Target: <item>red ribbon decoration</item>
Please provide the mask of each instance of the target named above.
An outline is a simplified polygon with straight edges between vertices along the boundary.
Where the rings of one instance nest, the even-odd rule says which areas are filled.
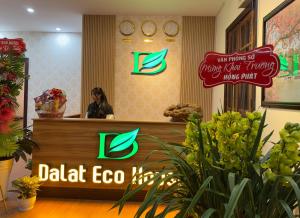
[[[26,46],[22,39],[21,38],[11,39],[3,38],[5,39],[0,39],[0,53],[5,54],[12,52],[17,54],[21,54],[26,51]]]
[[[243,83],[247,83],[267,88],[272,86],[272,78],[278,74],[280,70],[280,62],[279,58],[277,54],[273,53],[273,45],[267,45],[262,47],[257,48],[251,51],[243,52],[239,52],[231,54],[224,54],[213,52],[206,52],[204,59],[201,63],[198,70],[198,74],[201,80],[203,80],[204,87],[208,88],[216,86],[221,84],[228,83],[232,84]]]

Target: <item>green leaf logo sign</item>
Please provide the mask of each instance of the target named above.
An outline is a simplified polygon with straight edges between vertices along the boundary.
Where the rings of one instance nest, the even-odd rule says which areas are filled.
[[[163,72],[166,68],[167,66],[165,58],[168,52],[168,49],[167,49],[160,50],[162,51],[152,53],[146,52],[133,52],[134,58],[134,69],[132,73],[133,74],[152,75],[158,74]],[[141,55],[145,56],[141,67],[139,65],[139,60]],[[150,70],[148,69],[153,69],[153,71],[149,71]],[[149,70],[147,71],[143,71],[145,70]]]
[[[163,49],[162,51],[153,53],[146,56],[144,59],[143,63],[143,67],[140,69],[149,69],[153,68],[157,66],[163,62],[166,55],[168,51],[167,49]]]
[[[99,151],[98,159],[111,159],[120,160],[127,159],[133,156],[137,153],[138,149],[138,143],[136,142],[136,138],[138,134],[139,128],[129,132],[123,133],[117,134],[119,133],[99,133],[100,138]],[[106,142],[107,136],[115,136],[111,141],[109,145],[110,146],[106,146]],[[126,154],[121,153],[132,147],[131,152]],[[117,157],[113,156],[114,157],[109,156],[115,153],[119,155]]]

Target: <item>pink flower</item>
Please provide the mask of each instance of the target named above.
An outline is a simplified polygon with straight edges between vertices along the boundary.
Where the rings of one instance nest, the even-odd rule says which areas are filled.
[[[9,122],[1,122],[0,120],[0,133],[2,134],[6,134],[10,132],[11,130],[9,126]]]
[[[5,108],[0,109],[0,121],[3,122],[7,122],[12,120],[15,114],[15,113],[14,109],[13,109],[9,107],[5,107]]]
[[[5,85],[1,86],[3,87],[0,86],[0,95],[5,95],[9,94],[10,90],[9,86]]]
[[[0,109],[5,106],[5,107],[9,105],[13,105],[13,104],[11,99],[6,97],[0,97]]]
[[[16,79],[16,74],[14,73],[10,73],[12,72],[6,74],[6,80],[15,81]]]

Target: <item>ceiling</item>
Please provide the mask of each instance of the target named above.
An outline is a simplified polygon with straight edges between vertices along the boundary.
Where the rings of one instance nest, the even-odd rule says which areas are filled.
[[[81,32],[81,18],[83,14],[94,14],[129,15],[172,15],[195,16],[216,16],[223,4],[224,0],[0,0],[0,31],[32,31],[55,32],[57,27],[60,27],[62,32]],[[29,14],[26,10],[29,6],[36,10],[33,14]]]

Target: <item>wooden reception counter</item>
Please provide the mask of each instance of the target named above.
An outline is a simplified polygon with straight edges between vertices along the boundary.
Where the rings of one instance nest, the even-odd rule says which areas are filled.
[[[121,196],[135,172],[143,172],[142,164],[145,163],[145,157],[155,150],[161,147],[149,139],[142,135],[150,135],[155,136],[165,141],[180,143],[184,141],[184,135],[185,123],[159,122],[147,122],[108,120],[90,119],[69,119],[34,119],[33,124],[33,140],[39,145],[39,149],[35,149],[33,153],[33,174],[39,176],[43,182],[41,189],[40,196],[59,197],[65,197],[95,199],[117,199]],[[159,161],[165,158],[160,154],[156,152],[151,155],[147,161],[156,162],[154,173],[160,170]],[[134,178],[137,184],[143,181],[138,178]]]

